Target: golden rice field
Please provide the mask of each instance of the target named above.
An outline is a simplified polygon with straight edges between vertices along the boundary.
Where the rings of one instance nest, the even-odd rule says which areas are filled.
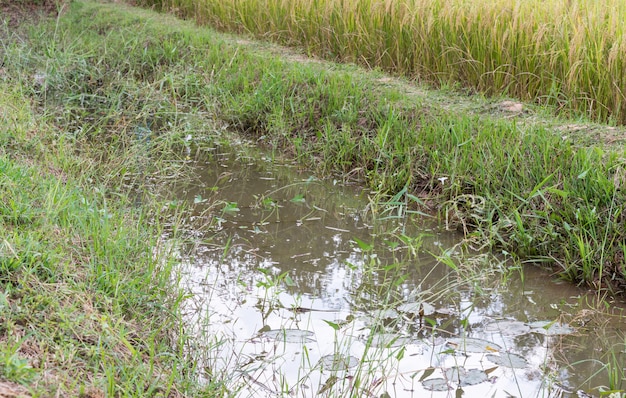
[[[355,62],[437,85],[458,85],[490,95],[504,95],[556,106],[560,111],[587,115],[597,120],[626,124],[626,0],[314,0],[137,0],[141,3],[177,13],[226,31],[252,34],[283,44],[303,47],[311,54],[345,62]]]

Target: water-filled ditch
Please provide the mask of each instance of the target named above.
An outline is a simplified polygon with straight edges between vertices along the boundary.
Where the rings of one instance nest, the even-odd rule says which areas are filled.
[[[511,271],[504,264],[505,259],[484,253],[461,254],[461,235],[443,229],[431,219],[408,214],[401,205],[373,206],[360,188],[318,180],[287,165],[276,165],[268,159],[239,159],[237,155],[214,148],[198,154],[196,183],[177,188],[178,197],[195,204],[187,227],[196,243],[181,250],[185,254],[182,282],[193,294],[187,306],[187,327],[198,335],[191,348],[201,360],[200,370],[206,380],[225,380],[227,387],[241,397],[308,396],[443,397],[568,397],[586,393],[600,396],[598,387],[623,378],[625,341],[619,304],[600,305],[595,296],[567,283],[561,283],[534,265]]]

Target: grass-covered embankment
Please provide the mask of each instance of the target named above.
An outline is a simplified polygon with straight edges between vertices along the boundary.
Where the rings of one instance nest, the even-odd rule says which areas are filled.
[[[125,63],[127,75],[90,61],[103,56],[101,42],[82,36],[83,28],[72,23],[76,11],[68,11],[67,20],[56,27],[54,21],[32,28],[16,20],[41,9],[31,3],[23,15],[18,4],[1,14],[0,37],[0,395],[4,397],[33,396],[113,397],[178,396],[201,389],[193,379],[194,357],[185,353],[186,337],[181,331],[181,304],[184,294],[176,285],[175,257],[162,242],[166,222],[171,226],[173,212],[162,212],[164,202],[153,189],[181,171],[176,159],[178,137],[185,132],[175,118],[175,110],[156,88],[135,78],[147,65],[131,62],[121,50],[116,61]],[[131,133],[147,119],[154,120],[152,141],[139,140]],[[156,124],[169,123],[167,130]]]
[[[600,288],[610,286],[620,289],[626,284],[624,264],[624,193],[620,186],[624,183],[622,148],[585,147],[563,137],[562,133],[542,128],[539,123],[461,111],[462,107],[445,111],[427,95],[416,98],[382,87],[373,75],[366,75],[363,71],[292,62],[255,53],[221,42],[206,43],[202,46],[204,67],[188,77],[180,95],[208,108],[233,128],[260,142],[267,142],[293,153],[302,162],[323,172],[359,174],[378,192],[394,195],[405,192],[407,201],[416,196],[435,199],[448,222],[458,222],[473,238],[503,250],[522,260],[538,260],[554,266],[563,277]],[[193,51],[201,46],[192,42],[172,42],[167,36],[162,38],[166,45],[179,51]],[[245,9],[239,14],[254,19],[272,10],[284,17],[280,7],[266,4],[266,11]],[[342,30],[334,31],[330,22],[326,21],[328,28],[302,29],[311,32],[327,32],[330,38],[343,39]],[[339,23],[351,20],[337,11],[313,13],[321,18],[331,15]],[[394,14],[374,12],[369,6],[354,14],[360,18]],[[507,52],[522,63],[524,44]],[[211,2],[192,2],[200,10],[219,5]],[[340,48],[368,49],[367,43],[356,45],[341,44]],[[515,14],[519,23],[534,23],[532,17],[526,20]],[[438,60],[450,52],[435,49]],[[605,21],[622,26],[613,16]],[[287,30],[288,37],[299,37],[291,30]],[[251,8],[261,3],[245,2]],[[552,15],[540,14],[546,22]],[[456,63],[447,59],[442,64],[448,65]],[[520,89],[532,91],[526,83]],[[397,25],[388,21],[389,30]]]
[[[604,121],[610,118],[626,124],[626,64],[623,56],[626,52],[626,4],[620,1],[572,0],[480,1],[450,0],[423,1],[369,0],[365,1],[313,0],[282,1],[276,0],[137,0],[140,4],[157,6],[231,32],[248,33],[283,44],[304,47],[311,53],[342,62],[354,62],[437,84],[456,84],[488,94],[505,95],[557,106],[561,111],[582,113]]]
[[[3,25],[0,50],[1,152],[1,279],[0,378],[27,385],[37,395],[134,396],[191,394],[220,395],[219,385],[193,386],[193,351],[184,351],[185,334],[179,323],[181,292],[175,288],[172,272],[173,259],[157,249],[166,218],[161,216],[160,182],[185,174],[174,150],[190,138],[199,142],[213,133],[217,124],[295,158],[320,172],[357,176],[379,192],[408,202],[437,204],[447,222],[465,226],[471,237],[525,259],[540,258],[553,264],[565,277],[602,286],[624,287],[623,161],[619,153],[575,146],[552,131],[524,122],[480,114],[447,111],[427,95],[418,98],[385,85],[381,76],[338,65],[302,62],[277,57],[271,48],[265,50],[164,15],[114,4],[74,1],[58,19],[23,32],[23,36]],[[132,192],[146,192],[139,202]]]

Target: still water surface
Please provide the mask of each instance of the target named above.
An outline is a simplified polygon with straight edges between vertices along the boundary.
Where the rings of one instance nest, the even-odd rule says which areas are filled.
[[[183,283],[193,294],[188,307],[188,325],[198,333],[196,353],[203,352],[205,379],[226,379],[228,387],[240,397],[313,396],[431,397],[573,397],[585,392],[599,397],[598,387],[609,383],[605,365],[613,354],[623,368],[625,341],[619,303],[600,311],[595,297],[570,284],[560,282],[534,265],[506,273],[501,260],[483,253],[460,254],[461,235],[445,230],[426,217],[408,217],[396,207],[387,212],[373,211],[363,190],[313,178],[287,165],[276,165],[268,159],[243,160],[231,153],[214,149],[198,154],[196,183],[178,189],[179,198],[194,202],[195,211],[187,226],[197,243],[186,250]]]

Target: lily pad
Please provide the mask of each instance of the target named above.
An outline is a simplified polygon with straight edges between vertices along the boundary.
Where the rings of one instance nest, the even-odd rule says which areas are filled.
[[[347,356],[340,354],[331,354],[325,356],[320,359],[319,363],[323,370],[342,371],[347,370],[354,367],[358,365],[359,361],[356,357],[352,356]]]
[[[389,333],[379,333],[371,336],[371,346],[376,347],[383,347],[387,348],[398,347],[413,343],[409,337],[401,336],[397,334]]]
[[[398,312],[392,309],[380,309],[382,310],[373,311],[369,314],[372,318],[381,320],[394,319],[398,318],[399,315]]]
[[[453,349],[460,352],[479,353],[490,353],[502,351],[502,347],[492,342],[485,340],[473,338],[453,338],[447,340],[446,347]]]
[[[484,329],[487,332],[495,333],[499,333],[504,336],[516,336],[525,334],[531,331],[531,327],[524,323],[519,321],[509,320],[498,320],[500,321],[495,321],[486,325]]]
[[[435,313],[435,307],[429,303],[423,302],[408,302],[400,305],[397,308],[398,311],[411,314],[415,316],[424,315],[431,315]]]
[[[462,387],[466,386],[470,386],[479,384],[488,380],[488,376],[483,370],[477,369],[466,369],[463,367],[453,367],[446,370],[445,373],[447,380],[452,383],[457,384]]]
[[[313,342],[316,340],[310,336],[314,336],[313,332],[307,330],[293,329],[276,329],[263,332],[260,337],[263,337],[281,342],[294,343],[300,343]]]
[[[422,381],[422,384],[425,389],[431,391],[448,391],[452,389],[452,388],[445,379],[441,378],[435,378],[433,379],[429,379]]]
[[[568,325],[556,322],[550,321],[537,321],[526,324],[531,328],[531,332],[546,335],[565,335],[574,333],[575,329]]]
[[[511,368],[516,368],[520,369],[524,368],[528,366],[528,362],[524,358],[519,355],[511,353],[500,353],[500,355],[489,354],[485,355],[488,360],[498,365]]]

